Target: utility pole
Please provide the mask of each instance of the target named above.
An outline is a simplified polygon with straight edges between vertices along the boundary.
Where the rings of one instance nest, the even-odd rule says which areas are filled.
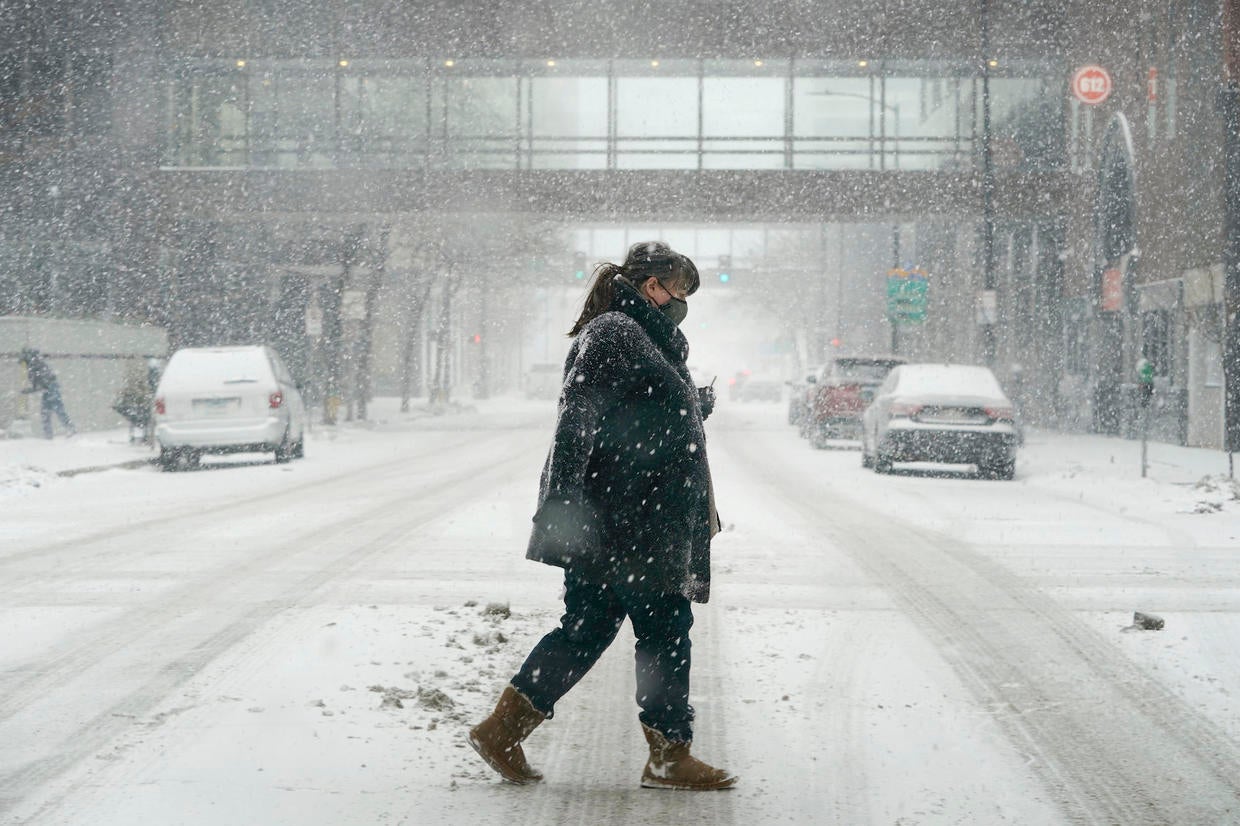
[[[982,190],[983,236],[982,240],[983,290],[989,297],[996,289],[996,277],[994,263],[994,195],[996,186],[993,165],[990,83],[991,51],[989,26],[990,10],[990,0],[980,0],[980,9],[982,104]],[[987,366],[993,366],[996,353],[996,332],[994,328],[998,318],[983,318],[982,330],[984,359]]]
[[[1223,369],[1225,382],[1224,447],[1229,453],[1229,467],[1231,467],[1231,454],[1240,449],[1240,0],[1223,0],[1223,81],[1219,97],[1224,123],[1224,155],[1225,165],[1223,238],[1225,339],[1223,349]]]

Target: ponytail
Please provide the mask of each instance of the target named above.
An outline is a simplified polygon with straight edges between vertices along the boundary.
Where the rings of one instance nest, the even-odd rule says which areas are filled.
[[[624,267],[611,263],[602,263],[594,270],[594,281],[585,300],[582,312],[568,333],[569,337],[576,337],[590,321],[609,310],[615,293],[614,278],[624,274]]]
[[[684,289],[690,296],[698,289],[700,282],[698,271],[690,259],[672,250],[666,243],[658,241],[634,243],[629,249],[623,265],[604,263],[597,266],[594,272],[594,281],[586,298],[582,312],[568,333],[569,337],[576,337],[590,321],[609,310],[615,293],[614,279],[619,276],[635,287],[652,277],[657,278],[661,283]]]

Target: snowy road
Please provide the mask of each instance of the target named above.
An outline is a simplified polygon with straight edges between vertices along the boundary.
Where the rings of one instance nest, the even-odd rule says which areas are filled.
[[[1153,481],[1122,470],[1131,444],[1036,434],[1023,453],[1015,484],[916,471],[881,477],[861,469],[855,450],[814,451],[795,437],[775,405],[725,406],[709,424],[710,449],[726,531],[715,541],[715,598],[696,612],[694,698],[699,713],[698,752],[742,775],[735,792],[686,796],[638,789],[644,747],[632,698],[631,637],[623,636],[527,745],[548,782],[533,788],[503,787],[463,743],[464,727],[481,716],[528,649],[559,615],[557,572],[521,559],[528,520],[552,419],[550,407],[496,402],[477,413],[318,436],[304,462],[283,466],[234,460],[196,473],[162,474],[146,468],[62,478],[0,501],[0,620],[8,631],[0,652],[0,819],[11,824],[672,823],[1216,823],[1240,821],[1240,709],[1230,693],[1240,681],[1240,503],[1195,508],[1205,496],[1156,464]],[[1162,632],[1122,632],[1135,608],[1166,616]]]

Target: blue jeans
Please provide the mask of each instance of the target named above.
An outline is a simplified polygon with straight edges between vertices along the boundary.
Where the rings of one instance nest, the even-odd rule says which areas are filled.
[[[599,584],[585,581],[570,571],[565,573],[565,610],[560,626],[546,635],[532,650],[511,683],[539,711],[551,718],[555,703],[585,675],[613,640],[626,617],[631,620],[636,640],[637,702],[640,708],[639,720],[674,742],[691,742],[694,711],[689,702],[691,651],[689,632],[693,622],[690,600],[679,593],[657,593],[628,584]]]
[[[59,419],[67,432],[72,433],[74,428],[64,407],[60,393],[56,391],[43,391],[41,401],[41,419],[45,438],[53,439],[53,429],[52,418],[53,414]]]

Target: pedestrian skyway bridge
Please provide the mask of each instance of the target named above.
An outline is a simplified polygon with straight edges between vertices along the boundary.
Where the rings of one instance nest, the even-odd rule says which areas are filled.
[[[160,187],[167,206],[182,213],[253,204],[256,211],[339,212],[512,209],[549,214],[697,219],[734,216],[809,217],[977,213],[980,205],[983,146],[982,81],[973,62],[934,60],[646,60],[425,59],[185,60],[170,68],[161,177],[175,185]],[[1063,187],[1060,66],[1028,61],[990,67],[991,153],[997,178],[995,209],[1005,215],[1041,213]]]

